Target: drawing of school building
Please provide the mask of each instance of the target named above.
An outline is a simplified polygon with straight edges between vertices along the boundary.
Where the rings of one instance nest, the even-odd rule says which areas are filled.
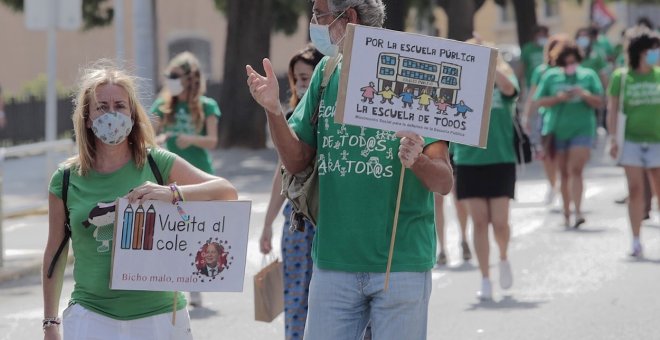
[[[402,56],[395,53],[380,53],[377,68],[378,90],[381,91],[388,87],[398,94],[402,93],[406,88],[412,88],[415,95],[419,95],[424,88],[429,95],[437,99],[444,97],[447,102],[451,103],[455,103],[458,92],[460,89],[461,66],[449,63],[435,63]]]

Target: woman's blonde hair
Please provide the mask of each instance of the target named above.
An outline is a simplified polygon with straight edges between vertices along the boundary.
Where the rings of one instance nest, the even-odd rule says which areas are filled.
[[[187,101],[193,124],[197,132],[201,132],[204,126],[204,114],[200,98],[206,91],[206,83],[204,75],[202,74],[200,64],[195,55],[190,52],[186,51],[175,56],[170,62],[165,70],[165,74],[169,75],[173,69],[178,68],[183,72],[180,79],[187,79],[187,85],[185,89],[187,91]],[[165,102],[158,108],[163,114],[163,121],[164,125],[169,125],[174,124],[175,109],[178,102],[178,97],[172,95],[165,86],[161,91],[160,96]]]
[[[123,88],[127,94],[133,127],[127,139],[135,163],[140,168],[146,163],[148,149],[156,147],[154,131],[146,111],[139,102],[136,84],[136,79],[127,72],[117,67],[112,61],[102,59],[82,70],[79,82],[79,89],[74,100],[74,111],[72,117],[78,149],[78,154],[67,161],[66,165],[74,167],[80,176],[86,175],[93,166],[96,155],[96,138],[91,128],[86,127],[89,119],[91,104],[96,101],[96,91],[99,86],[112,84]]]

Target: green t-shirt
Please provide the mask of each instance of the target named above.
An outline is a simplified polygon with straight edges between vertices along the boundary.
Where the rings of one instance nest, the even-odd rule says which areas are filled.
[[[653,71],[647,74],[640,74],[634,71],[627,72],[624,81],[623,110],[626,115],[625,139],[636,142],[660,143],[660,67],[655,66]],[[625,69],[617,69],[613,74],[612,80],[609,82],[608,93],[611,96],[619,96],[621,84],[621,76]]]
[[[514,139],[513,117],[515,108],[516,96],[510,97],[504,96],[497,87],[493,91],[488,134],[487,147],[483,148],[476,147],[458,144],[453,144],[453,154],[455,165],[482,165],[508,163],[516,163],[516,157],[513,143]],[[516,91],[518,91],[518,84],[516,78],[512,76],[508,78],[513,82],[516,87]]]
[[[387,263],[401,168],[398,156],[399,140],[393,132],[339,124],[334,121],[341,65],[337,66],[321,99],[320,86],[327,61],[327,57],[316,67],[308,90],[289,120],[289,124],[301,140],[317,150],[317,164],[319,176],[319,213],[313,245],[312,255],[315,265],[322,269],[352,272],[385,272]],[[391,270],[395,272],[418,272],[431,270],[435,262],[436,240],[433,205],[433,194],[427,190],[411,170],[406,170],[403,186],[396,239]],[[310,119],[318,105],[319,109],[318,133],[315,138]],[[427,143],[436,141],[427,138]]]
[[[166,146],[168,150],[180,156],[194,166],[210,174],[214,174],[210,153],[206,149],[192,145],[184,149],[180,149],[176,144],[176,134],[197,135],[192,119],[187,102],[178,102],[175,109],[174,124],[166,125],[162,122],[163,131],[172,134],[166,141]],[[221,113],[218,104],[214,99],[202,96],[200,98],[205,119],[213,115],[220,117]],[[160,109],[164,102],[163,98],[158,98],[153,104],[150,111],[162,119],[165,115]],[[199,135],[206,136],[206,126],[204,125]]]
[[[596,45],[595,44],[589,53],[582,61],[580,65],[583,67],[588,68],[594,70],[598,75],[602,72],[607,72],[608,63],[604,51],[600,49],[601,48]]]
[[[151,316],[172,311],[173,292],[118,290],[110,290],[109,285],[110,280],[113,231],[115,216],[114,200],[125,195],[132,189],[148,181],[157,182],[149,165],[138,168],[133,160],[114,172],[106,174],[90,170],[88,174],[81,178],[73,168],[70,174],[67,203],[69,209],[72,232],[71,241],[75,261],[73,274],[75,283],[70,302],[77,303],[94,312],[119,320],[129,320]],[[167,181],[176,155],[161,149],[153,149],[151,153],[163,177]],[[62,188],[63,169],[61,166],[52,176],[48,191],[61,198]],[[179,293],[177,309],[185,308],[186,301],[183,295]]]
[[[595,136],[596,124],[596,118],[594,109],[577,96],[567,101],[550,107],[546,107],[542,132],[542,135],[553,133],[558,140],[565,140],[580,136],[587,136],[591,137]],[[599,77],[593,70],[579,66],[576,70],[576,74],[567,77],[562,68],[552,68],[546,72],[541,79],[536,91],[534,99],[537,100],[544,97],[554,96],[561,91],[567,91],[571,88],[577,86],[593,94],[599,95],[603,95],[603,89]]]
[[[523,62],[525,69],[524,68],[525,76],[525,86],[529,88],[532,84],[531,80],[532,74],[535,68],[539,65],[543,63],[544,59],[543,51],[544,47],[532,41],[525,44],[522,49],[521,54],[521,61]]]
[[[600,34],[602,35],[599,35],[594,45],[598,47],[597,48],[603,52],[605,57],[614,57],[616,53],[615,47],[612,45],[608,37],[604,35]]]
[[[538,87],[541,78],[550,67],[548,64],[543,63],[543,64],[538,65],[534,70],[531,77],[531,86]],[[540,106],[537,110],[539,114],[540,115],[544,114],[545,110],[545,108]]]

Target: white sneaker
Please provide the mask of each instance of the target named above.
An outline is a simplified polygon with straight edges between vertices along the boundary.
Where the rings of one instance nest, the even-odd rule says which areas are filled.
[[[545,205],[549,205],[553,204],[554,200],[555,200],[556,192],[554,188],[549,187],[547,190],[544,200]]]
[[[511,288],[513,283],[513,279],[511,267],[510,263],[508,260],[504,260],[499,262],[499,279],[500,285],[502,289],[507,289]]]
[[[492,288],[491,281],[487,278],[483,278],[482,281],[481,286],[481,290],[477,292],[477,297],[481,300],[491,300],[492,298]]]

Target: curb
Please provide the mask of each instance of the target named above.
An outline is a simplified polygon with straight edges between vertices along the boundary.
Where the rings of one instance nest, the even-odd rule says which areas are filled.
[[[39,215],[44,215],[48,213],[48,205],[38,205],[40,206],[35,206],[22,209],[18,209],[15,211],[10,212],[6,212],[2,217],[4,219],[11,219],[30,216]]]
[[[0,268],[0,284],[5,283],[11,281],[17,280],[23,277],[40,273],[43,264],[43,260],[41,258],[25,261],[24,260],[25,264],[10,269],[6,269]],[[74,259],[71,252],[68,257],[67,263],[67,267],[74,263]]]
[[[30,261],[25,265],[24,265],[10,269],[4,269],[0,268],[0,284],[9,281],[17,280],[25,276],[38,273],[41,269],[42,264],[42,260],[36,259]]]

